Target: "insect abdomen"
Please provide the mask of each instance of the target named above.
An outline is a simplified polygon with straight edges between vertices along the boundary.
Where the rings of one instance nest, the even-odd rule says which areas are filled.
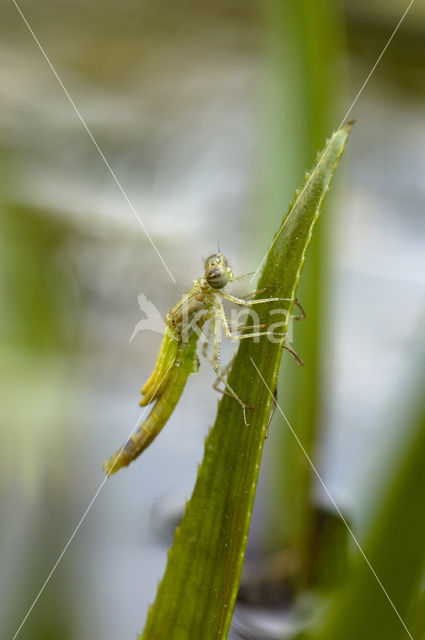
[[[156,437],[167,422],[181,395],[190,374],[196,372],[198,368],[198,363],[196,353],[196,346],[197,336],[195,332],[190,338],[188,343],[179,343],[174,362],[166,379],[166,384],[161,395],[156,402],[147,418],[130,437],[124,446],[110,457],[104,464],[104,471],[109,475],[128,465],[142,453]]]
[[[142,388],[141,392],[143,396],[140,402],[140,406],[145,406],[161,396],[165,389],[176,355],[178,346],[178,342],[171,330],[167,327],[165,331],[163,339],[154,370],[150,377]]]

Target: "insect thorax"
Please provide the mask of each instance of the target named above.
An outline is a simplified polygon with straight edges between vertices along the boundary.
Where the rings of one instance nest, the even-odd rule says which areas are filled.
[[[193,288],[178,301],[166,316],[166,322],[171,331],[176,334],[176,337],[193,324],[205,317],[211,306],[214,296],[213,290],[203,277],[199,280],[195,280]]]

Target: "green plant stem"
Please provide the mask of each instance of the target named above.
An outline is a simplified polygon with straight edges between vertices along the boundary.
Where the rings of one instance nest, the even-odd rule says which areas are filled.
[[[167,569],[158,590],[156,601],[149,613],[142,640],[220,640],[227,638],[239,584],[248,534],[259,468],[272,398],[266,387],[275,390],[282,353],[281,346],[265,338],[256,343],[251,340],[242,340],[229,377],[229,384],[241,398],[254,407],[250,413],[250,426],[245,426],[240,406],[230,396],[222,396],[214,426],[206,440],[204,459],[199,469],[196,484],[168,557]],[[259,290],[275,282],[276,297],[294,299],[312,233],[351,127],[347,125],[335,133],[318,158],[313,172],[306,175],[302,189],[296,195],[271,246],[258,286]],[[260,322],[268,320],[270,304],[258,306]],[[288,313],[281,313],[282,331],[288,326]],[[285,303],[289,313],[293,303]],[[260,379],[257,368],[265,382]]]
[[[280,217],[281,205],[287,198],[302,171],[323,139],[331,121],[337,121],[343,76],[339,68],[343,46],[343,27],[340,8],[335,0],[287,0],[268,0],[265,5],[268,41],[266,62],[268,71],[265,93],[267,127],[264,131],[265,147],[264,154],[267,170],[263,188],[262,208],[270,220]],[[294,361],[287,364],[290,372],[278,385],[278,396],[293,427],[309,455],[314,458],[316,440],[321,421],[324,372],[321,358],[327,305],[327,263],[330,220],[329,216],[315,233],[303,274],[299,297],[307,313],[307,321],[296,332],[294,347],[305,362],[301,370]],[[296,441],[280,414],[276,412],[272,427],[275,446],[269,455],[264,492],[269,501],[264,520],[262,541],[266,552],[288,550],[299,568],[298,583],[304,583],[311,578],[312,548],[317,546],[314,529],[314,511],[311,501],[312,472]]]

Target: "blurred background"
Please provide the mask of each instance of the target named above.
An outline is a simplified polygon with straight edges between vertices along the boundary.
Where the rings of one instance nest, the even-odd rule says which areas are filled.
[[[141,291],[164,313],[202,272],[202,258],[220,246],[238,274],[255,271],[294,192],[329,134],[339,125],[405,9],[405,1],[294,0],[186,2],[57,2],[24,0],[21,9],[173,275],[174,284],[12,2],[3,2],[0,32],[0,422],[0,636],[11,639],[103,480],[102,463],[126,439],[138,420],[140,387],[152,371],[161,336],[146,330],[128,342],[141,313],[136,296]],[[333,497],[360,532],[368,514],[366,483],[373,488],[376,469],[401,425],[396,420],[423,336],[425,283],[425,181],[425,4],[415,2],[350,115],[357,119],[312,247],[299,295],[308,317],[294,328],[294,345],[306,364],[302,370],[285,354],[279,401],[308,449],[314,451],[323,477]],[[21,639],[132,638],[141,630],[164,568],[173,524],[194,484],[206,434],[214,420],[217,402],[211,366],[202,361],[199,375],[192,377],[166,429],[138,462],[106,482],[19,635]],[[248,549],[248,562],[285,547],[302,582],[311,571],[311,527],[306,526],[328,502],[311,480],[311,473],[284,423],[274,419],[265,455]],[[232,354],[232,347],[223,347],[223,361]]]

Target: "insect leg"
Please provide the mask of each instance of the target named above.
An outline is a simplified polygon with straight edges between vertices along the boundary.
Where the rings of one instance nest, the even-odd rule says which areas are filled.
[[[235,278],[232,278],[231,282],[236,282],[247,278],[251,276],[255,275],[256,272],[250,272],[250,273],[242,275]]]
[[[252,338],[264,335],[272,335],[274,336],[279,335],[269,331],[255,331],[248,334],[245,334],[234,336],[230,330],[223,306],[220,302],[216,301],[215,305],[216,305],[217,312],[225,333],[226,337],[230,340],[239,340],[248,338]],[[251,326],[246,327],[252,329],[260,328],[265,325],[255,325]],[[282,334],[282,338],[285,334]]]
[[[215,382],[213,385],[213,389],[218,392],[224,395],[229,395],[227,396],[233,397],[226,389],[222,389],[217,385],[219,385],[221,381],[219,377],[217,377]],[[234,359],[234,356],[222,371],[223,375],[227,375],[233,363]]]
[[[218,301],[216,301],[215,306],[218,317],[217,319],[217,314],[216,317],[215,321],[218,326],[218,318],[219,319],[224,330],[225,334],[228,339],[231,339],[232,337],[228,322],[222,303]]]
[[[267,298],[255,300],[247,300],[240,298],[219,290],[217,290],[216,293],[225,299],[242,306],[251,306],[256,304],[260,304],[270,302],[284,301],[295,302],[294,299],[274,297]]]
[[[273,284],[268,286],[261,289],[258,289],[251,292],[245,295],[241,296],[241,299],[247,300],[247,299],[252,297],[260,293],[262,293],[269,290],[275,286],[276,286],[277,282]]]
[[[260,324],[254,325],[256,324],[250,325],[244,324],[240,324],[233,327],[230,327],[231,332],[238,331],[242,331],[248,329],[255,330],[255,331],[263,328],[267,326],[265,323],[264,324]]]
[[[300,312],[300,314],[298,315],[292,315],[291,318],[292,320],[296,320],[296,321],[305,319],[306,315],[306,314],[303,308],[299,302],[297,298],[295,298],[294,301],[294,303],[298,308]]]
[[[209,324],[208,333],[208,342],[205,342],[202,349],[202,355],[210,362],[214,365],[214,361],[213,358],[209,357],[207,353],[207,347],[209,343],[209,338],[210,338],[215,325],[213,321]],[[221,383],[221,379],[218,375],[213,385],[213,389],[218,392],[231,397],[235,397],[225,389],[221,389],[218,385]],[[227,375],[229,371],[234,360],[234,356],[226,367],[221,370],[223,376]]]
[[[224,327],[230,333],[224,311],[221,304],[217,304],[218,318],[216,313],[216,316],[212,321],[214,324],[213,358],[213,367],[218,379],[221,381],[229,393],[242,407],[245,426],[248,425],[246,418],[246,410],[249,406],[244,403],[233,390],[228,383],[219,364],[219,334],[220,326],[219,317]],[[219,306],[221,307],[222,315],[221,315]],[[224,325],[223,322],[223,316],[224,318]]]
[[[248,338],[252,338],[266,335],[276,337],[283,337],[287,334],[277,334],[271,331],[259,331],[257,332],[253,332],[248,334],[244,334],[235,336],[236,335],[231,335],[229,339],[233,341],[234,340],[239,340]]]
[[[217,377],[213,385],[213,389],[221,394],[229,396],[233,398],[234,396],[225,389],[222,389],[218,386],[221,382],[221,378],[217,376]],[[233,357],[232,359],[228,365],[223,369],[222,370],[222,376],[226,375],[227,376],[228,371],[229,371],[234,359]],[[207,360],[213,364],[213,359],[207,356],[206,355]]]
[[[289,343],[285,342],[282,346],[282,348],[287,350],[295,359],[299,366],[303,366],[304,364],[302,360],[298,355],[293,348]]]

